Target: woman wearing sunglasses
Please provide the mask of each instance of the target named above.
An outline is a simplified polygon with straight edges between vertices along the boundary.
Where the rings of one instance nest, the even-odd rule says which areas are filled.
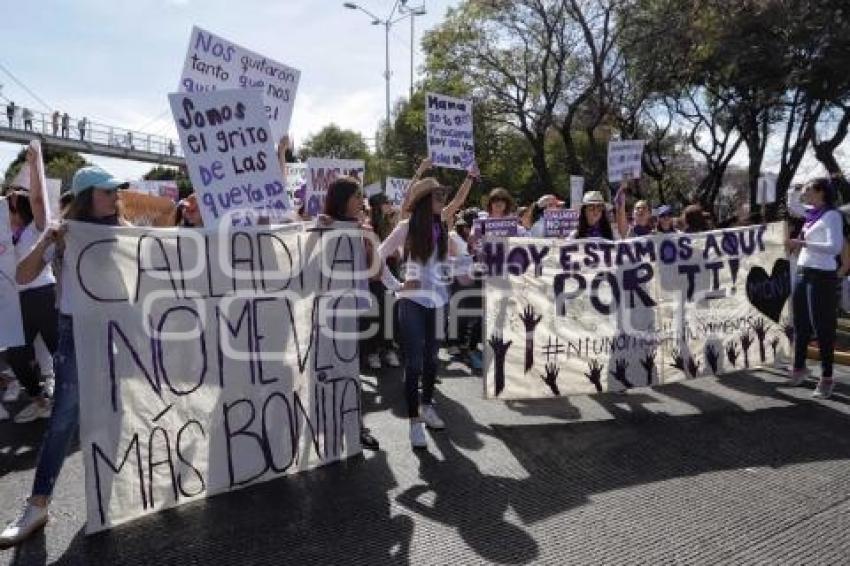
[[[600,191],[589,191],[583,196],[578,228],[571,234],[571,238],[577,239],[590,238],[600,238],[610,240],[615,240],[615,234],[606,213],[608,206]]]
[[[448,262],[448,233],[445,222],[463,206],[471,187],[475,170],[474,166],[453,200],[446,204],[451,190],[430,177],[417,181],[412,186],[405,203],[410,217],[401,221],[381,245],[377,253],[383,263],[397,250],[402,249],[402,272],[404,284],[390,276],[389,288],[397,292],[402,349],[404,353],[406,402],[410,426],[410,440],[413,448],[427,448],[426,424],[431,429],[441,429],[446,426],[433,407],[433,396],[438,364],[437,326],[440,322],[439,311],[447,304],[452,275]],[[418,391],[421,379],[421,399]]]

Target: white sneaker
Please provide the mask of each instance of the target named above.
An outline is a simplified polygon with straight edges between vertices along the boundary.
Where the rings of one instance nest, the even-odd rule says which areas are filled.
[[[792,387],[797,387],[801,385],[805,382],[809,375],[808,369],[804,368],[802,369],[792,369],[789,374],[789,378],[788,385]]]
[[[395,351],[390,350],[385,353],[384,359],[388,367],[397,368],[401,366],[400,361]]]
[[[14,416],[14,422],[19,424],[28,423],[40,419],[45,419],[50,417],[52,409],[51,403],[44,398],[38,400],[34,400],[18,413]]]
[[[48,520],[48,511],[46,506],[37,506],[27,502],[19,516],[7,526],[0,536],[0,548],[4,548],[16,545],[24,540],[46,524]]]
[[[0,404],[0,421],[8,420],[10,416],[8,412],[2,404]]]
[[[19,381],[16,378],[8,383],[2,399],[5,402],[12,402],[17,401],[20,395],[21,389]]]
[[[377,353],[370,353],[367,358],[367,363],[370,369],[375,370],[381,369],[382,366],[379,354]]]
[[[433,406],[429,404],[422,407],[420,411],[422,420],[430,429],[441,430],[445,428],[445,423],[437,414]]]
[[[414,449],[422,449],[427,448],[427,436],[424,422],[418,420],[410,422],[410,438],[411,444]]]
[[[834,380],[830,378],[825,378],[821,377],[819,381],[815,390],[812,395],[813,398],[824,399],[828,399],[832,394],[834,386]]]

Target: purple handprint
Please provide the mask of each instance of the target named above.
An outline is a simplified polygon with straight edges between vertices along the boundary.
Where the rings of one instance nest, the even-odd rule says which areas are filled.
[[[768,329],[763,318],[759,318],[751,325],[756,334],[759,344],[759,350],[761,363],[765,363],[766,359],[765,340]]]
[[[536,327],[542,319],[542,315],[536,315],[534,308],[528,304],[520,316],[520,320],[524,323],[525,331],[525,372],[530,371],[533,366],[534,336],[534,331]]]
[[[794,345],[795,330],[792,324],[785,324],[783,327],[783,331],[789,343],[789,347],[793,349]]]
[[[707,343],[705,349],[705,357],[709,367],[710,367],[713,375],[717,374],[719,358],[720,358],[720,352],[717,347],[713,344]]]
[[[554,363],[548,363],[545,367],[545,375],[539,376],[550,389],[555,396],[560,396],[560,392],[557,384],[557,380],[559,372],[559,367]]]
[[[685,370],[685,360],[678,348],[672,350],[671,355],[674,362],[669,366],[678,369],[684,372]]]
[[[700,368],[700,364],[692,357],[688,357],[687,364],[688,372],[693,379],[698,376]]]
[[[629,381],[626,376],[626,372],[628,365],[627,360],[623,359],[619,359],[615,361],[614,370],[610,371],[611,375],[627,389],[634,387]]]
[[[490,338],[489,343],[494,353],[494,375],[495,395],[497,396],[503,391],[505,383],[505,360],[507,352],[513,341],[504,342],[502,336],[494,334]]]
[[[591,359],[588,363],[588,368],[589,372],[584,374],[595,387],[598,393],[603,391],[601,381],[603,366],[595,359]]]
[[[647,386],[652,385],[652,377],[653,371],[655,367],[655,361],[657,353],[655,349],[647,351],[645,356],[640,362],[646,372],[647,378],[646,382]]]
[[[749,331],[750,330],[745,330],[741,336],[740,340],[744,357],[745,368],[750,368],[748,350],[753,342],[753,338]]]
[[[737,345],[735,341],[730,341],[726,347],[726,354],[729,361],[733,368],[736,366],[736,362],[739,356],[739,352],[737,350]]]
[[[775,362],[777,358],[777,354],[778,346],[780,341],[779,337],[775,336],[771,339],[770,344],[772,351],[774,360]]]

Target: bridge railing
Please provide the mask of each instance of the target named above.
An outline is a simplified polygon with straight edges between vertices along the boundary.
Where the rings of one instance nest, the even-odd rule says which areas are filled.
[[[63,120],[63,113],[54,120],[54,115],[30,110],[28,115],[23,107],[15,105],[13,114],[9,112],[9,104],[2,106],[2,115],[0,115],[0,125],[14,129],[33,132],[48,137],[70,139],[95,144],[168,156],[183,157],[179,142],[166,137],[94,122],[82,117],[68,117],[67,121]]]

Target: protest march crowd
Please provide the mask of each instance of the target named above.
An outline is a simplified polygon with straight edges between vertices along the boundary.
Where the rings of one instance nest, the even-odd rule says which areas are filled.
[[[469,193],[479,175],[473,156],[455,163],[468,174],[459,188],[446,186],[428,173],[443,161],[436,151],[422,162],[405,189],[402,203],[396,207],[383,191],[366,197],[360,177],[339,174],[328,184],[322,205],[311,213],[304,191],[283,214],[259,215],[257,225],[303,223],[329,231],[357,227],[364,257],[373,274],[355,283],[370,293],[378,309],[360,319],[361,325],[378,324],[379,332],[359,342],[359,362],[370,369],[403,367],[410,442],[414,449],[428,448],[427,428],[438,430],[446,427],[433,401],[440,365],[437,351],[442,345],[478,373],[484,368],[484,301],[481,292],[466,294],[454,332],[446,332],[446,312],[454,294],[482,288],[482,257],[486,243],[499,238],[553,238],[565,241],[591,239],[614,241],[664,234],[696,234],[722,227],[751,225],[750,219],[717,219],[696,204],[678,211],[666,204],[637,200],[628,211],[633,176],[625,175],[609,203],[602,187],[587,187],[569,210],[556,195],[546,195],[518,206],[508,188],[490,190],[481,208],[470,206]],[[50,419],[40,449],[32,491],[19,517],[0,534],[0,546],[16,545],[46,525],[50,498],[79,422],[80,394],[76,340],[73,323],[76,308],[67,290],[74,284],[63,251],[70,221],[112,227],[128,226],[118,194],[128,185],[95,165],[78,170],[60,202],[59,223],[52,223],[47,212],[41,151],[36,143],[26,151],[29,185],[4,188],[13,243],[24,344],[5,349],[4,356],[13,376],[5,384],[4,401],[13,401],[25,392],[31,402],[13,417],[15,424]],[[821,373],[814,396],[827,399],[833,390],[833,347],[837,322],[839,281],[850,272],[850,252],[843,215],[837,210],[835,185],[828,178],[815,178],[803,186],[804,217],[788,219],[787,252],[796,257],[795,285],[792,296],[795,345],[788,375],[790,385],[801,385],[808,375],[805,362],[810,339],[816,335],[821,357]],[[201,189],[179,202],[170,224],[180,230],[228,229],[224,223],[206,228],[202,206],[209,202]],[[53,370],[39,365],[34,343],[39,335],[53,359]],[[361,424],[360,444],[367,449],[378,450],[379,440]],[[284,171],[288,137],[282,136],[276,150],[280,171]],[[0,419],[11,418],[1,404]]]

